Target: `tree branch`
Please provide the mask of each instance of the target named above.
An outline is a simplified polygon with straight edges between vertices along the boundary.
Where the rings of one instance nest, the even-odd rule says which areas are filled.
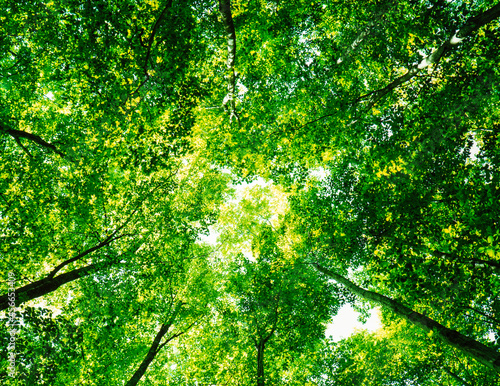
[[[340,64],[347,60],[351,55],[361,44],[365,39],[380,22],[382,18],[387,11],[389,7],[390,3],[384,3],[382,7],[378,8],[377,12],[371,19],[368,23],[366,27],[359,33],[351,44],[347,49],[343,55],[339,57],[336,63]]]
[[[464,38],[471,35],[475,31],[492,21],[500,17],[500,4],[497,5],[478,15],[469,19],[462,28],[458,30],[454,35],[438,47],[434,49],[432,53],[410,68],[407,73],[395,79],[385,87],[365,95],[358,98],[358,102],[367,99],[369,104],[365,107],[367,112],[382,98],[390,92],[411,79],[424,69],[432,65],[437,65],[444,54],[462,42]]]
[[[24,138],[36,143],[40,146],[45,148],[57,154],[64,159],[65,154],[57,149],[56,146],[43,140],[40,136],[30,133],[19,130],[11,129],[4,129],[6,133],[15,139],[17,144],[30,156],[31,155],[24,146],[20,143],[20,138]]]
[[[52,278],[64,267],[75,261],[76,261],[89,254],[109,244],[114,241],[126,236],[125,234],[116,237],[112,237],[116,234],[116,230],[113,234],[100,243],[82,252],[74,257],[67,260],[57,266],[49,273],[48,278]]]
[[[167,341],[160,345],[161,341],[172,325],[181,309],[184,303],[178,302],[173,312],[168,321],[163,324],[160,329],[153,341],[153,342],[147,354],[142,362],[136,371],[131,378],[127,383],[126,386],[133,386],[137,385],[142,377],[145,373],[147,369],[163,346],[170,341],[180,334],[175,334],[167,340]]]
[[[163,18],[167,10],[172,7],[172,0],[168,0],[166,6],[165,6],[156,20],[146,44],[143,43],[142,38],[142,32],[140,33],[139,38],[140,43],[143,47],[147,48],[146,55],[143,66],[143,70],[145,78],[137,87],[134,91],[130,92],[125,98],[121,105],[123,107],[131,96],[137,94],[142,87],[149,81],[150,77],[148,70],[148,64],[155,36]]]
[[[148,79],[149,75],[147,71],[148,63],[151,52],[151,50],[157,30],[167,10],[167,9],[171,8],[172,4],[172,0],[168,0],[166,5],[160,14],[155,23],[152,29],[151,34],[149,37],[147,45],[147,51],[145,60],[143,68],[145,74]]]
[[[351,105],[364,101],[368,101],[367,105],[363,111],[368,111],[379,101],[386,95],[403,84],[415,77],[422,70],[434,64],[437,64],[441,58],[445,53],[461,43],[463,39],[470,35],[475,31],[496,19],[500,17],[500,4],[497,5],[470,19],[450,38],[440,46],[435,49],[433,53],[429,55],[420,62],[414,65],[403,75],[395,79],[384,88],[372,91],[355,99],[350,102],[344,103],[342,105]],[[330,113],[313,120],[302,125],[299,129],[327,118],[335,115],[337,113]]]
[[[42,279],[15,290],[16,297],[15,302],[16,306],[37,298],[56,290],[63,285],[70,282],[89,275],[94,272],[112,265],[109,261],[104,263],[99,263],[93,264],[68,272],[62,274],[56,277],[50,277],[48,276]],[[9,307],[8,294],[0,296],[0,311],[7,309]]]

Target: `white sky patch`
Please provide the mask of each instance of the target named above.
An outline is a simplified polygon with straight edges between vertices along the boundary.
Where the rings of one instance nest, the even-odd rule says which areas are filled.
[[[469,156],[472,161],[475,161],[480,150],[476,141],[474,139],[473,144],[470,150],[470,154]]]
[[[258,178],[250,183],[248,183],[244,182],[238,185],[232,187],[234,187],[236,191],[236,196],[240,199],[243,197],[245,190],[257,185],[261,186],[265,186],[268,184],[263,178],[259,177]]]
[[[245,86],[239,81],[238,81],[236,86],[237,86],[238,91],[238,95],[242,96],[245,95],[248,90],[249,89]]]
[[[318,179],[318,180],[322,180],[329,176],[330,174],[330,172],[324,168],[323,167],[319,167],[319,168],[314,169],[310,172],[310,176],[311,176]]]
[[[50,100],[54,100],[54,95],[50,90],[48,93],[44,95],[44,97]]]
[[[209,233],[208,235],[204,235],[200,234],[198,236],[199,240],[203,243],[206,243],[212,245],[216,245],[219,234],[213,227],[214,226],[209,226]]]
[[[365,324],[359,321],[359,313],[354,310],[351,306],[347,304],[341,307],[337,315],[333,317],[331,322],[327,327],[325,334],[328,338],[329,335],[336,342],[346,338],[356,332],[356,330],[367,330],[371,332],[375,331],[382,327],[380,319],[378,315],[378,310],[376,309],[371,310],[371,315]]]

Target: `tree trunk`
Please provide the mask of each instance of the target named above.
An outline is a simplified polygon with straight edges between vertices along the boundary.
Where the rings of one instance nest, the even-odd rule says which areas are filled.
[[[452,372],[452,371],[445,367],[444,368],[444,372],[457,381],[464,386],[471,386],[470,384],[456,374]]]
[[[228,108],[231,120],[235,117],[239,123],[239,118],[236,112],[235,99],[236,75],[235,71],[236,49],[236,35],[231,10],[231,5],[230,0],[219,0],[219,10],[226,34],[228,55],[226,65],[228,73],[228,92],[223,102],[224,107]]]
[[[89,275],[92,273],[102,269],[111,265],[111,263],[96,263],[98,264],[93,264],[59,275],[56,277],[51,277],[50,274],[46,277],[42,279],[15,290],[15,302],[16,306],[37,298],[56,290],[61,286],[67,283]],[[9,307],[8,294],[0,296],[0,311],[7,309]]]
[[[394,300],[390,298],[372,291],[368,291],[356,285],[344,277],[316,264],[316,269],[346,287],[355,294],[365,299],[376,303],[391,310],[398,315],[428,332],[432,331],[439,338],[446,343],[459,350],[465,355],[474,359],[491,369],[500,372],[500,353],[489,347],[454,330],[448,328],[422,314],[418,313]]]
[[[257,386],[265,386],[264,367],[264,356],[265,342],[262,340],[258,343],[257,348]]]
[[[16,306],[33,299],[40,297],[57,289],[62,285],[79,278],[87,276],[96,271],[112,265],[114,263],[108,262],[95,263],[60,275],[56,277],[55,276],[60,270],[72,263],[79,260],[88,255],[108,245],[117,240],[130,235],[124,234],[116,236],[127,224],[137,210],[136,208],[126,221],[104,240],[98,244],[61,263],[57,266],[44,278],[17,289],[15,289],[15,300]],[[0,311],[7,309],[9,305],[7,294],[0,296]]]
[[[183,333],[174,334],[164,342],[164,343],[160,345],[161,341],[172,325],[176,318],[183,304],[184,303],[178,303],[175,308],[173,313],[168,321],[162,325],[153,342],[146,356],[141,363],[136,371],[128,382],[125,386],[133,386],[137,385],[140,380],[145,373],[147,369],[163,346],[170,341],[176,337],[177,337]]]
[[[432,53],[410,68],[407,73],[395,79],[384,88],[377,90],[359,98],[358,101],[368,99],[367,111],[371,109],[379,100],[390,92],[411,79],[424,69],[432,65],[436,65],[444,54],[455,46],[459,45],[466,37],[471,35],[475,31],[494,20],[500,17],[500,3],[476,16],[469,19],[462,28],[457,31],[455,35],[450,38],[440,46],[435,48]]]

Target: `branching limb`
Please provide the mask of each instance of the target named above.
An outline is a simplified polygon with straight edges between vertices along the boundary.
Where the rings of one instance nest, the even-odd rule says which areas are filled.
[[[5,132],[15,139],[16,143],[31,157],[31,155],[25,147],[20,143],[20,138],[24,138],[36,143],[37,144],[42,147],[48,149],[63,158],[66,157],[64,153],[58,150],[56,146],[44,140],[39,136],[34,134],[19,130],[11,129],[6,129]]]
[[[155,337],[151,346],[147,354],[142,362],[136,371],[131,378],[127,383],[126,386],[133,386],[137,385],[145,373],[147,369],[163,346],[170,341],[183,333],[175,334],[166,340],[163,344],[160,344],[162,339],[167,333],[170,328],[177,317],[184,303],[178,303],[175,308],[171,316],[168,321],[163,324]]]
[[[124,234],[116,237],[114,233],[111,235],[102,242],[98,244],[67,260],[60,264],[51,271],[47,277],[52,279],[61,269],[75,261],[76,261],[87,255],[108,245],[114,241],[128,235]]]
[[[142,82],[131,92],[126,96],[122,105],[125,105],[128,100],[131,96],[136,95],[143,86],[149,81],[150,77],[148,70],[149,61],[155,37],[159,27],[168,9],[172,8],[172,0],[168,0],[167,3],[156,20],[153,26],[150,35],[145,44],[142,37],[144,31],[141,31],[139,38],[140,44],[147,49],[145,58],[144,63],[142,68],[144,73],[144,78]]]
[[[434,49],[432,53],[410,68],[407,73],[395,79],[385,87],[360,97],[358,101],[368,100],[366,111],[368,111],[382,98],[393,90],[397,88],[411,79],[424,69],[432,65],[437,65],[444,54],[460,44],[465,38],[469,36],[475,31],[494,20],[500,17],[500,4],[497,5],[478,15],[469,19],[462,28],[461,28],[450,38],[438,47]]]
[[[352,106],[357,103],[363,102],[367,103],[363,110],[368,111],[379,101],[390,92],[417,76],[422,70],[432,65],[437,65],[444,54],[460,44],[463,40],[477,30],[494,20],[500,17],[500,4],[497,5],[472,18],[468,19],[464,26],[458,30],[455,34],[440,46],[434,49],[432,53],[410,68],[407,73],[395,79],[384,88],[372,91],[353,100],[342,105]],[[335,115],[335,113],[329,113],[304,124],[299,129],[327,118]]]
[[[67,272],[52,278],[48,276],[44,278],[24,286],[15,290],[15,302],[16,306],[45,295],[56,290],[63,285],[78,279],[88,276],[93,273],[111,266],[112,264],[108,262],[93,264]],[[7,309],[10,305],[9,304],[8,294],[0,295],[0,311]]]
[[[153,27],[147,43],[147,51],[145,60],[143,68],[146,77],[149,78],[149,75],[147,69],[150,56],[155,36],[164,16],[167,10],[171,8],[172,4],[172,0],[168,0],[167,4],[166,5],[160,14],[155,23]]]

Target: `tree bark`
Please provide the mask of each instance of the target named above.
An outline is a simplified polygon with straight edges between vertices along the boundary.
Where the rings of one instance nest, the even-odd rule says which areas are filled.
[[[368,104],[365,110],[370,110],[379,100],[390,92],[411,79],[424,69],[434,64],[437,64],[443,55],[448,51],[462,42],[464,38],[471,35],[475,31],[494,20],[500,17],[500,4],[497,5],[472,18],[468,19],[464,26],[458,30],[454,35],[438,47],[435,48],[432,53],[410,68],[407,73],[397,78],[383,88],[372,92],[359,98],[358,101],[368,99]]]
[[[317,270],[346,287],[355,294],[367,300],[372,301],[380,305],[389,309],[398,315],[428,332],[432,331],[436,336],[449,345],[459,350],[465,355],[474,359],[491,369],[500,372],[500,353],[489,347],[454,330],[448,328],[422,314],[418,313],[394,300],[378,293],[366,290],[356,285],[344,277],[329,270],[315,263]]]
[[[175,307],[173,313],[167,322],[163,324],[155,337],[151,346],[147,354],[141,363],[136,371],[128,382],[125,386],[133,386],[137,385],[140,380],[145,373],[147,369],[164,345],[182,334],[182,333],[175,334],[168,338],[165,342],[160,345],[161,341],[168,331],[174,322],[179,312],[183,305],[183,303],[178,303]]]
[[[235,101],[236,74],[235,71],[236,49],[236,36],[234,24],[231,12],[231,5],[230,0],[219,0],[219,9],[227,38],[228,50],[228,55],[226,65],[228,72],[228,92],[222,105],[229,110],[231,120],[235,117],[239,123],[239,118],[236,112]]]
[[[20,141],[20,138],[24,138],[36,143],[40,146],[45,148],[57,154],[64,159],[65,154],[58,150],[56,146],[43,140],[40,136],[30,133],[19,130],[11,129],[6,129],[5,132],[15,139],[18,144],[22,147],[25,152],[26,150]]]
[[[126,224],[128,220],[103,241],[96,245],[63,262],[57,266],[44,278],[17,289],[15,289],[16,297],[16,306],[28,301],[44,295],[55,290],[64,284],[82,277],[87,276],[94,271],[102,268],[106,265],[111,265],[111,263],[100,263],[92,264],[82,268],[77,269],[55,277],[56,274],[64,267],[98,250],[127,235],[123,234],[116,237],[117,232],[121,230]],[[7,294],[0,296],[0,311],[9,308],[9,303],[7,299]]]
[[[61,286],[65,284],[83,277],[85,277],[95,272],[105,268],[113,264],[108,262],[109,263],[99,263],[91,264],[87,266],[53,277],[49,274],[47,277],[22,287],[15,290],[15,302],[16,306],[37,298],[56,290]],[[0,296],[0,311],[9,308],[8,294]]]
[[[264,362],[264,354],[265,344],[264,340],[262,340],[258,343],[257,348],[257,386],[265,386]]]

